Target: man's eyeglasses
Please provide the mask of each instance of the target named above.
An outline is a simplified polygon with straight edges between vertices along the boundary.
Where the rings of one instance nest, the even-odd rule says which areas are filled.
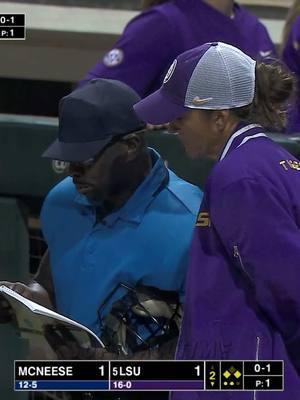
[[[141,130],[130,133],[123,135],[116,136],[98,153],[93,157],[89,159],[83,161],[71,163],[80,165],[85,168],[90,168],[103,154],[106,150],[114,145],[114,144],[119,143],[123,141],[126,141],[133,137],[133,135],[137,134],[141,134],[147,131],[145,130],[147,129],[141,129]]]

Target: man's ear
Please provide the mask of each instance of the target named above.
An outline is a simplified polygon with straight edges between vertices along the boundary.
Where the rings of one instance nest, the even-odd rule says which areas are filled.
[[[127,147],[127,161],[131,161],[135,159],[140,152],[141,146],[142,146],[144,141],[143,137],[139,134],[133,133],[126,135],[121,139],[123,140]]]

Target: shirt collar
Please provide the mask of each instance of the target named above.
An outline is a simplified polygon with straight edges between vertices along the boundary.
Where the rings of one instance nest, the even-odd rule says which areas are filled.
[[[111,226],[119,219],[130,222],[139,224],[144,216],[146,210],[154,198],[156,193],[165,187],[169,179],[169,172],[159,154],[153,149],[149,148],[150,155],[152,160],[152,168],[149,174],[123,206],[118,210],[106,216],[103,221],[106,225]],[[92,207],[95,209],[97,205],[93,204],[84,196],[78,193],[75,198],[76,202],[84,206]]]
[[[228,140],[220,156],[219,161],[223,160],[231,151],[241,146],[250,140],[260,137],[267,137],[263,132],[262,126],[257,124],[251,124],[247,125],[242,123],[237,126],[237,128],[235,132]]]

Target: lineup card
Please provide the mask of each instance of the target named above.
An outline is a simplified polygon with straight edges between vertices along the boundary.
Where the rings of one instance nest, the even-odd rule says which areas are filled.
[[[0,40],[25,40],[26,36],[25,19],[25,14],[0,14]]]
[[[284,370],[283,361],[15,361],[15,374],[14,387],[15,391],[145,391],[233,391],[284,391]]]

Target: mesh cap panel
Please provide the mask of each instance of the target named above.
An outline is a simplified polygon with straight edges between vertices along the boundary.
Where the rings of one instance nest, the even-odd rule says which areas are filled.
[[[253,102],[255,90],[255,61],[235,47],[223,43],[219,43],[211,47],[207,51],[200,59],[191,77],[187,90],[185,100],[185,106],[190,108],[201,109],[227,109],[241,107]]]

